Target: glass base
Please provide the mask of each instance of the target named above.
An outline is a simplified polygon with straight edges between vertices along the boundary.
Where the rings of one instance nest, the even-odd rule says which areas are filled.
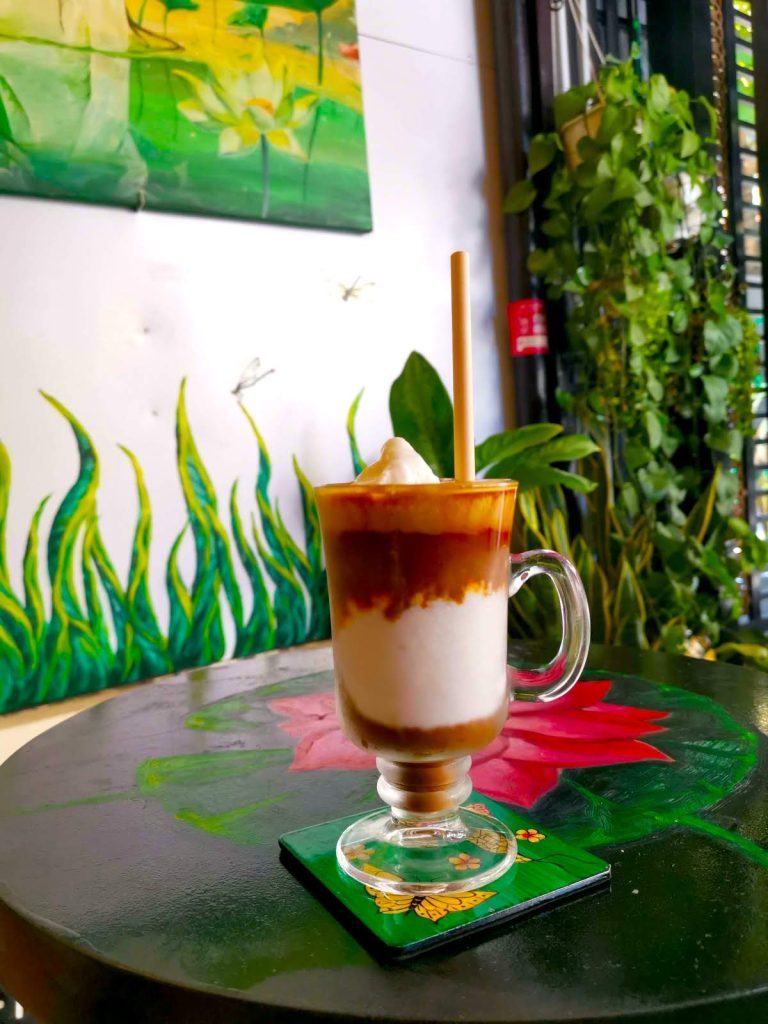
[[[359,819],[344,831],[337,844],[337,861],[345,873],[370,888],[388,893],[414,896],[469,891],[483,887],[501,876],[515,861],[517,846],[514,836],[504,824],[493,817],[463,808],[451,814],[412,814],[402,817],[387,807]]]

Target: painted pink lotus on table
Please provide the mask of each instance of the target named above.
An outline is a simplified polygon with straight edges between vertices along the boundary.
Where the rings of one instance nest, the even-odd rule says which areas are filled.
[[[486,748],[474,756],[471,774],[475,789],[493,799],[528,808],[557,785],[561,770],[653,760],[668,761],[672,758],[641,738],[665,730],[657,721],[666,717],[667,712],[605,702],[612,685],[610,680],[592,681],[580,681],[566,696],[551,704],[511,702],[509,717],[500,735]],[[290,770],[309,771],[328,769],[374,769],[375,758],[354,746],[342,733],[335,711],[335,700],[332,692],[274,699],[269,705],[272,711],[287,719],[279,724],[282,730],[298,740]]]

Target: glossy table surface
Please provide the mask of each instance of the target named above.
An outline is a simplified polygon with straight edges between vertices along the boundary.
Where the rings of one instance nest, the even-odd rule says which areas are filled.
[[[285,831],[376,805],[374,771],[334,768],[335,734],[313,703],[313,695],[329,691],[330,651],[316,646],[190,672],[131,692],[76,716],[34,740],[0,768],[0,983],[45,1024],[164,1021],[301,1021],[530,1022],[635,1020],[717,1022],[768,1020],[768,800],[764,729],[768,729],[768,677],[748,669],[610,648],[594,648],[585,678],[611,681],[602,705],[546,720],[563,741],[545,735],[517,768],[542,791],[530,814],[541,826],[594,850],[614,865],[611,889],[554,908],[445,950],[398,963],[379,963],[280,862],[276,837]],[[605,735],[626,763],[605,766]],[[638,721],[656,730],[636,740]]]

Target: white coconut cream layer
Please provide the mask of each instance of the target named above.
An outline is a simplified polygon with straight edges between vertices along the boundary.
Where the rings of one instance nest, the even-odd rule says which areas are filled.
[[[347,695],[360,715],[388,727],[415,727],[424,729],[460,724],[496,714],[506,696],[507,594],[501,590],[488,595],[468,592],[461,604],[438,600],[425,607],[411,607],[392,622],[377,610],[359,612],[334,631],[334,656],[336,671]]]

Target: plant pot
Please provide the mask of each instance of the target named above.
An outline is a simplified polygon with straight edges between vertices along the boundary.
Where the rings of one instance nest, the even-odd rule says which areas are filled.
[[[587,136],[596,138],[599,130],[605,108],[605,102],[599,102],[578,116],[566,122],[561,126],[560,131],[563,143],[566,162],[569,170],[573,171],[583,162],[578,150],[578,144],[581,139]]]

